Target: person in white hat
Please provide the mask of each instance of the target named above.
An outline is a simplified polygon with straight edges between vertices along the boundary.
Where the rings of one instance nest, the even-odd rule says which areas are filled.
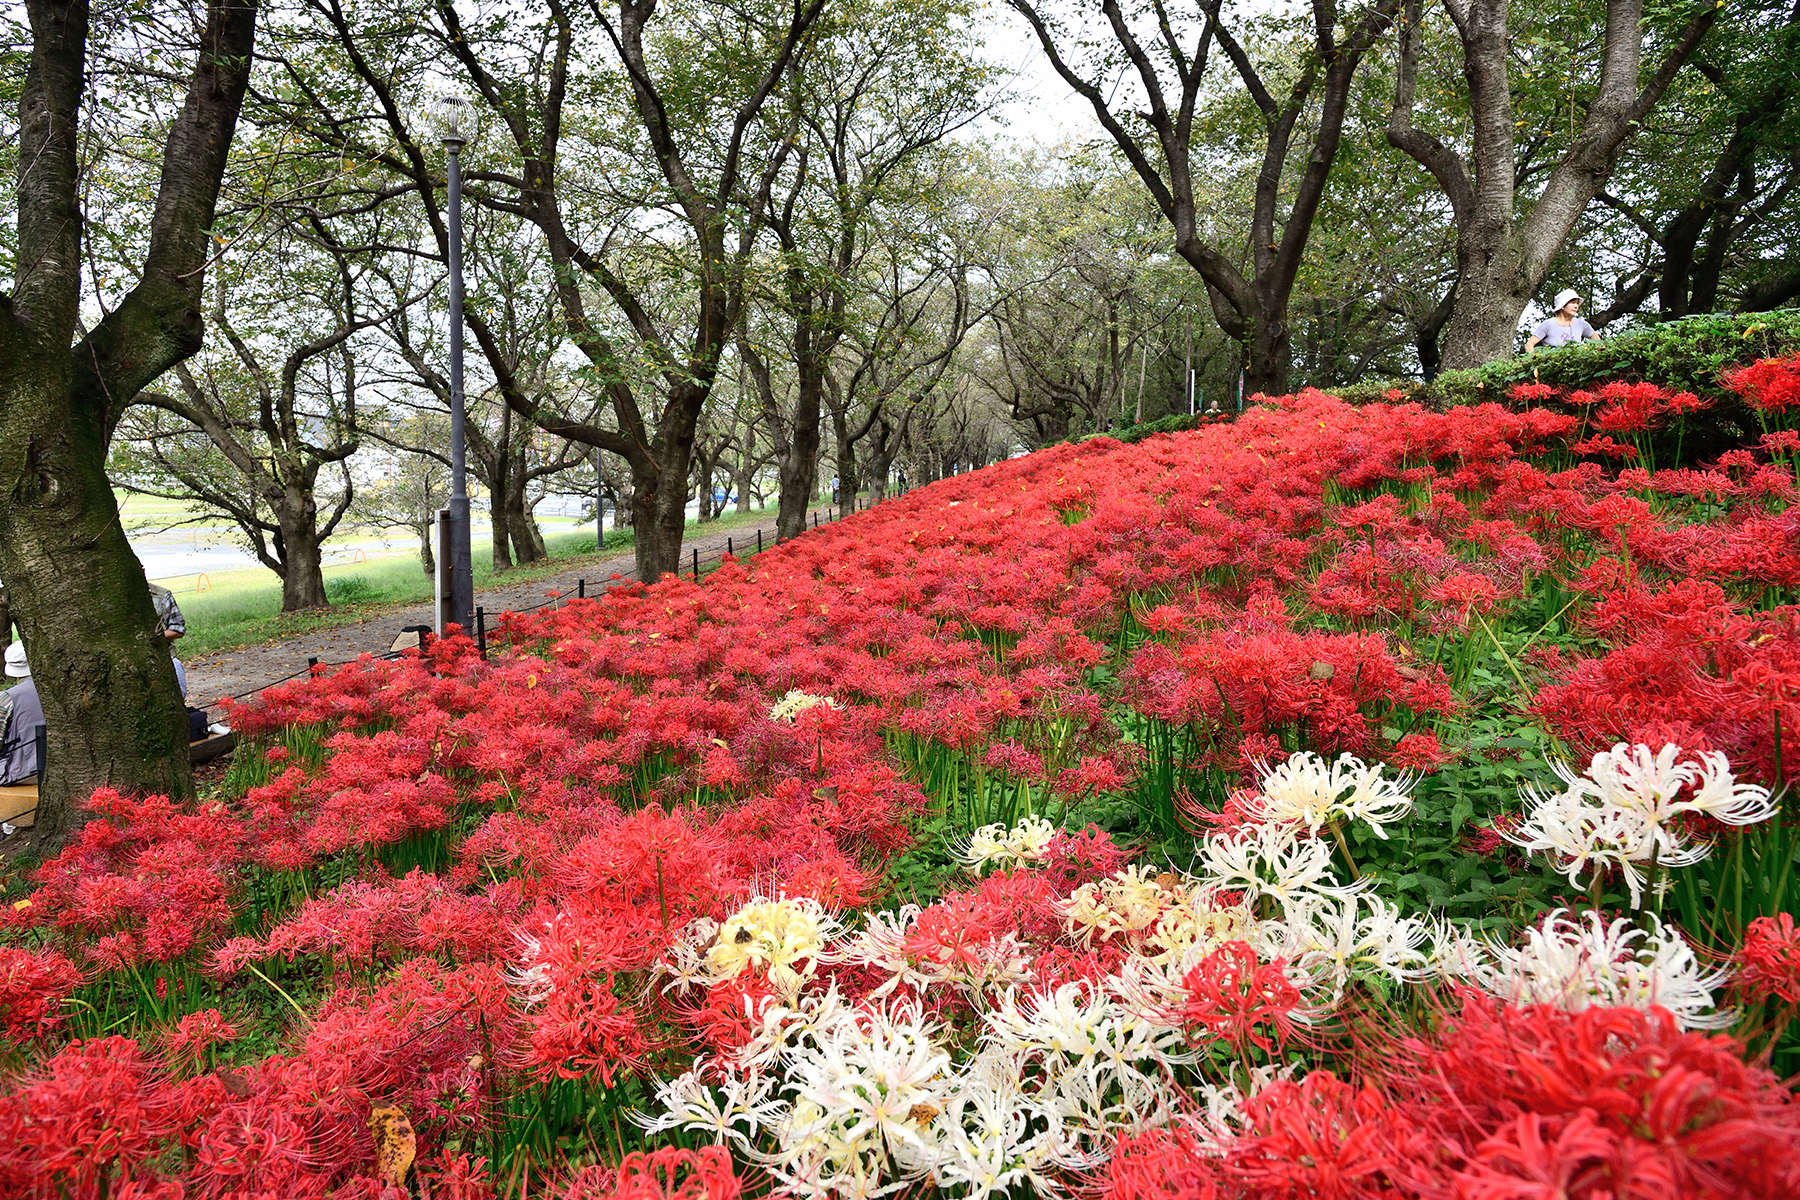
[[[1529,354],[1540,344],[1553,348],[1601,337],[1598,331],[1577,315],[1581,304],[1581,298],[1574,289],[1565,289],[1557,294],[1552,315],[1535,326],[1525,348]]]
[[[9,718],[6,725],[4,742],[0,747],[0,785],[11,785],[30,779],[38,773],[37,732],[44,724],[43,714],[23,644],[15,641],[7,647],[4,657],[4,675],[21,681],[5,693],[11,702]]]

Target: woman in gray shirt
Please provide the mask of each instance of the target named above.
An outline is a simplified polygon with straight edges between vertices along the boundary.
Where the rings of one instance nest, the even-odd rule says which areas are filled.
[[[1557,295],[1555,312],[1550,317],[1535,326],[1525,348],[1529,354],[1540,344],[1553,348],[1601,337],[1599,333],[1583,319],[1576,315],[1582,301],[1574,289],[1566,289]]]

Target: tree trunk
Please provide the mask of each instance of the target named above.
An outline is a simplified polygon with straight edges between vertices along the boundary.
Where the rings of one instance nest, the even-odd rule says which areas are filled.
[[[193,793],[187,751],[187,721],[166,641],[155,634],[156,618],[144,573],[123,531],[105,466],[104,397],[74,395],[72,357],[66,353],[17,356],[0,366],[0,400],[7,436],[0,440],[0,482],[8,501],[0,506],[0,574],[7,582],[12,612],[27,645],[47,723],[48,760],[42,775],[37,823],[48,850],[64,830],[82,823],[73,806],[102,786],[130,793],[184,797]]]
[[[889,476],[896,446],[893,427],[883,415],[877,419],[872,430],[868,467],[872,500],[878,502],[886,498]]]
[[[527,500],[523,469],[515,469],[509,476],[509,480],[517,480],[516,484],[509,484],[504,502],[508,533],[513,551],[513,562],[519,566],[544,560],[548,555],[541,533],[537,526]],[[518,468],[523,464],[514,464]]]
[[[510,549],[512,539],[510,517],[508,513],[504,487],[494,483],[489,485],[490,518],[492,527],[491,548],[493,571],[499,572],[511,569],[514,564]]]
[[[321,548],[316,521],[316,510],[310,488],[303,490],[295,488],[280,500],[279,521],[281,525],[283,612],[293,612],[329,606],[322,573]]]
[[[672,395],[666,410],[670,415],[664,429],[652,445],[652,461],[632,465],[632,507],[634,531],[634,553],[638,579],[649,584],[681,570],[680,558],[686,522],[687,489],[694,450],[694,430],[710,381],[705,384],[685,384]]]
[[[424,522],[413,527],[420,540],[420,560],[424,574],[428,577],[435,576],[436,564],[432,541],[432,535],[435,527],[433,522]]]
[[[1291,351],[1291,335],[1284,298],[1264,297],[1263,309],[1247,332],[1244,363],[1246,395],[1260,393],[1271,397],[1287,393]],[[1189,382],[1184,379],[1183,412],[1186,405]],[[1193,404],[1199,408],[1197,392]]]
[[[1454,310],[1444,332],[1440,367],[1445,370],[1472,368],[1514,354],[1518,321],[1535,288],[1522,286],[1525,282],[1518,268],[1517,242],[1508,223],[1504,230],[1490,225],[1472,227],[1471,236],[1459,237],[1457,296]]]
[[[36,848],[49,855],[80,822],[75,805],[103,785],[133,794],[191,795],[186,716],[166,641],[158,635],[146,577],[126,538],[105,467],[111,431],[127,405],[159,376],[198,350],[204,333],[199,301],[218,192],[253,56],[255,8],[210,0],[186,99],[162,146],[160,177],[141,278],[122,300],[80,337],[82,190],[77,143],[87,50],[88,5],[35,0],[25,6],[32,26],[31,61],[18,94],[16,283],[0,322],[0,575],[8,586],[14,617],[29,648],[48,735],[47,761],[40,772]]]
[[[735,491],[737,495],[736,510],[739,514],[751,511],[751,495],[753,487],[756,440],[754,421],[746,419],[742,447],[742,453],[736,469],[733,473]]]
[[[854,447],[848,424],[847,415],[833,410],[833,424],[836,443],[837,503],[844,504],[860,491]]]
[[[542,533],[528,507],[509,514],[510,529],[516,563],[523,564],[542,561],[549,557]]]
[[[663,488],[655,478],[642,476],[634,472],[632,503],[634,549],[637,577],[644,582],[654,582],[669,574],[680,574],[680,559],[686,520],[686,471],[672,477],[681,480],[681,485]]]
[[[717,456],[707,454],[704,449],[697,449],[694,458],[694,488],[697,504],[697,520],[702,523],[710,522],[723,507],[722,503],[715,507],[715,487],[714,480]]]

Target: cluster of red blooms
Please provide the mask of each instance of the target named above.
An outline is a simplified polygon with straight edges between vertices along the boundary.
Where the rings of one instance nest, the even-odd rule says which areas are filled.
[[[1727,372],[1725,383],[1758,410],[1767,413],[1780,413],[1800,407],[1800,356],[1762,359],[1750,365]]]
[[[1698,402],[1645,384],[1597,391],[1589,416],[1488,406],[1438,413],[1407,403],[1361,409],[1309,390],[1225,424],[1131,446],[1096,438],[940,482],[696,582],[672,579],[503,620],[488,660],[460,635],[396,663],[367,660],[272,689],[232,717],[247,741],[268,743],[268,783],[200,806],[98,793],[82,835],[41,871],[29,906],[0,912],[0,1002],[9,1043],[48,1043],[0,1099],[0,1192],[53,1195],[208,1195],[381,1195],[366,1121],[371,1104],[400,1104],[420,1136],[420,1172],[437,1195],[487,1195],[486,1165],[450,1150],[485,1132],[509,1088],[668,1069],[693,1048],[739,1045],[770,988],[756,977],[718,986],[698,1007],[665,997],[654,973],[685,927],[778,892],[842,911],[885,901],[883,865],[907,847],[928,799],[895,751],[902,744],[992,772],[1054,806],[1129,787],[1145,764],[1145,740],[1121,735],[1118,700],[1140,721],[1189,732],[1203,764],[1238,776],[1285,744],[1427,768],[1450,757],[1424,726],[1465,707],[1430,642],[1475,637],[1548,577],[1580,601],[1571,611],[1602,652],[1542,659],[1534,707],[1575,748],[1661,738],[1728,752],[1741,773],[1774,783],[1782,728],[1800,731],[1800,638],[1787,600],[1800,583],[1796,483],[1775,442],[1695,470],[1653,472],[1567,458],[1585,429],[1624,434]],[[1622,1014],[1520,1016],[1474,1006],[1438,1040],[1396,1043],[1417,1076],[1277,1083],[1252,1101],[1249,1134],[1222,1160],[1179,1133],[1149,1134],[1115,1163],[1114,1191],[1153,1194],[1372,1195],[1359,1180],[1436,1195],[1406,1172],[1469,1180],[1468,1196],[1534,1195],[1529,1179],[1594,1197],[1689,1171],[1757,1171],[1776,1139],[1770,1087],[1722,1046]],[[1096,978],[1116,966],[1118,947],[1070,940],[1052,901],[1119,868],[1123,852],[1095,829],[1060,834],[1036,869],[1000,873],[927,907],[898,949],[924,974],[980,970],[1014,942],[1034,947],[1029,971],[1044,983]],[[170,963],[202,968],[224,987],[278,960],[316,973],[334,988],[272,1055],[234,1067],[244,1020],[224,992],[200,988],[175,1029],[55,1047],[75,990]],[[1278,1048],[1291,1032],[1292,990],[1280,968],[1228,945],[1189,976],[1189,1025],[1246,1050]],[[577,1180],[570,1195],[728,1197],[738,1186],[722,1154],[662,1151]],[[327,867],[343,882],[245,929],[246,892],[260,880],[315,878]],[[387,874],[376,852],[438,839],[448,846],[446,870]],[[1755,935],[1771,995],[1794,985],[1790,928]],[[1794,364],[1760,364],[1737,383],[1764,408],[1781,408]],[[274,743],[296,729],[316,732],[319,758]],[[826,966],[848,997],[868,992],[855,967]]]
[[[1791,915],[1785,912],[1773,917],[1759,917],[1748,925],[1738,959],[1737,986],[1752,1000],[1774,1000],[1787,1005],[1800,1005],[1800,931]]]
[[[1800,1120],[1789,1094],[1771,1072],[1746,1065],[1730,1038],[1682,1031],[1661,1010],[1591,1009],[1576,1015],[1545,1007],[1512,1008],[1465,996],[1462,1008],[1429,1037],[1408,1033],[1373,1039],[1362,1058],[1363,1078],[1349,1082],[1325,1070],[1270,1084],[1243,1103],[1238,1127],[1204,1139],[1185,1127],[1155,1130],[1123,1142],[1101,1182],[1105,1200],[1195,1200],[1247,1196],[1302,1200],[1485,1200],[1783,1196],[1800,1191]]]

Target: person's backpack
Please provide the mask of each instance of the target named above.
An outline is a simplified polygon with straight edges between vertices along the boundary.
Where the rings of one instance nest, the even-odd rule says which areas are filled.
[[[188,707],[186,711],[188,716],[188,734],[190,742],[202,740],[208,736],[208,710]]]

